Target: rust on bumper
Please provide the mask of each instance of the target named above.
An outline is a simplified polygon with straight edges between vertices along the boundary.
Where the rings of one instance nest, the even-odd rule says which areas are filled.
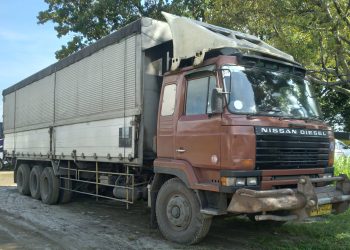
[[[301,220],[309,216],[310,212],[314,209],[326,204],[333,204],[334,213],[340,213],[345,211],[349,207],[350,195],[350,182],[347,176],[343,175],[337,177],[319,178],[312,179],[307,176],[299,177],[297,189],[295,190],[287,188],[263,191],[258,191],[247,189],[241,189],[236,191],[232,198],[227,210],[228,212],[237,213],[250,213],[263,214],[255,216],[257,220],[278,220],[282,221],[289,220]],[[337,186],[314,187],[313,184],[323,182],[330,182],[335,181]],[[290,211],[290,216],[279,216],[265,213],[277,212],[275,211]]]

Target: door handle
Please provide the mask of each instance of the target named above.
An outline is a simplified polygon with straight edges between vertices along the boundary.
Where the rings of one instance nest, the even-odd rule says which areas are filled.
[[[180,149],[176,149],[177,154],[178,153],[182,153],[186,152],[186,150],[182,148],[178,148]]]

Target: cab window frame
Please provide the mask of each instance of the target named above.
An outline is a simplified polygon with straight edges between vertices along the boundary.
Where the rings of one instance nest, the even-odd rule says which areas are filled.
[[[208,117],[213,112],[209,112],[207,111],[211,108],[210,106],[212,90],[213,89],[218,87],[218,79],[217,74],[214,73],[210,74],[202,74],[198,75],[198,73],[195,73],[194,76],[189,75],[185,78],[186,80],[186,84],[183,113],[183,116],[193,117],[196,116],[204,116]],[[188,92],[189,86],[191,81],[199,80],[202,79],[207,79],[206,82],[206,102],[205,113],[194,113],[196,114],[190,113],[190,115],[187,111],[188,99]],[[211,87],[212,81],[211,79],[215,80],[214,81],[214,86]]]

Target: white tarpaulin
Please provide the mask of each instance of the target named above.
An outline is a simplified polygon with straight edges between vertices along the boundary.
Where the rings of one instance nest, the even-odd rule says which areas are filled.
[[[177,68],[181,59],[199,56],[203,59],[205,52],[215,49],[227,47],[248,51],[253,51],[279,58],[288,61],[295,63],[294,58],[291,56],[271,46],[254,36],[216,26],[190,19],[185,17],[181,17],[167,13],[162,12],[170,27],[173,39],[174,53],[173,69]]]

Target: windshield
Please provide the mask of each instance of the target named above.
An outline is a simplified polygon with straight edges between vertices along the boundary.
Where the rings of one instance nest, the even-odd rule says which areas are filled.
[[[233,113],[254,114],[271,116],[280,116],[294,118],[319,118],[321,114],[313,94],[310,84],[306,80],[301,77],[282,72],[271,71],[264,68],[257,68],[228,65],[222,67],[224,85],[225,91],[230,93],[227,95],[228,101],[228,110]]]

